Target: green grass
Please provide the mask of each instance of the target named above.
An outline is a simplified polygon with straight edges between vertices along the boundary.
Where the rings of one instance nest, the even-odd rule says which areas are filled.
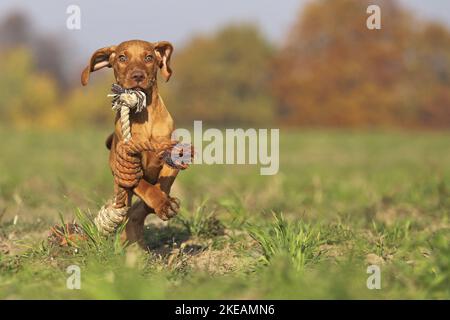
[[[281,130],[280,173],[274,176],[259,176],[259,166],[195,165],[178,175],[172,193],[182,200],[179,217],[164,223],[154,216],[148,217],[144,236],[151,251],[147,252],[120,243],[119,235],[106,239],[97,234],[91,219],[112,193],[112,179],[107,164],[107,150],[103,147],[108,130],[82,130],[75,132],[17,131],[4,127],[0,132],[0,221],[0,298],[100,299],[235,298],[241,299],[258,298],[345,298],[349,299],[450,298],[450,140],[447,132],[424,132],[304,131]],[[65,222],[77,220],[86,231],[88,239],[66,248],[52,246],[46,241],[50,227],[61,222],[60,214]],[[368,264],[380,264],[382,290],[369,290],[366,286]],[[81,267],[81,290],[68,290],[66,267],[75,264]]]
[[[300,221],[289,222],[281,215],[274,215],[275,223],[267,225],[251,226],[248,228],[251,236],[261,247],[263,253],[262,260],[268,264],[283,255],[289,258],[295,270],[299,272],[309,263],[317,263],[321,254],[318,247],[326,242],[321,237],[320,228],[311,226]]]

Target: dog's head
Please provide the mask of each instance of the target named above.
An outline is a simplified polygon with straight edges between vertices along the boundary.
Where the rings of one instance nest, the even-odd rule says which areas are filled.
[[[137,89],[146,90],[152,87],[156,81],[158,69],[160,70],[163,77],[168,81],[172,73],[169,63],[173,48],[170,42],[164,41],[154,43],[138,40],[130,40],[122,43],[116,46],[112,46],[99,49],[95,51],[90,60],[89,64],[82,73],[81,78],[82,85],[88,84],[90,73],[106,67],[112,67],[117,83],[124,88],[129,89]]]

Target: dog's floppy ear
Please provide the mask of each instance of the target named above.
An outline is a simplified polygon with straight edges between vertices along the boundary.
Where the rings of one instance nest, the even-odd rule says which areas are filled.
[[[102,48],[94,52],[90,60],[89,64],[83,71],[81,77],[81,82],[84,87],[89,81],[90,72],[93,72],[105,67],[111,67],[111,62],[115,55],[116,46],[112,46],[108,47]]]
[[[159,66],[162,75],[165,79],[167,81],[169,80],[172,74],[172,71],[170,67],[170,59],[173,51],[173,47],[171,43],[166,41],[155,42],[155,52],[158,58]]]

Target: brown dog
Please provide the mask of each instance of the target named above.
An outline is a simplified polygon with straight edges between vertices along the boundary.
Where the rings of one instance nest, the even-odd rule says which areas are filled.
[[[116,46],[101,48],[92,55],[89,65],[84,69],[81,78],[82,85],[87,85],[91,72],[107,67],[112,67],[117,83],[125,89],[137,89],[146,93],[147,108],[141,112],[130,114],[132,136],[134,141],[152,141],[159,143],[170,140],[174,128],[172,119],[159,95],[156,81],[158,69],[167,82],[172,73],[169,65],[173,47],[170,43],[165,41],[153,43],[139,40],[133,40],[124,42]],[[126,239],[130,242],[138,241],[143,246],[143,232],[144,220],[149,213],[156,213],[162,220],[167,220],[177,214],[178,204],[176,199],[169,196],[170,190],[179,170],[173,168],[162,162],[160,157],[154,152],[145,151],[139,157],[142,165],[143,177],[134,189],[134,193],[142,199],[133,204],[127,214],[128,220],[125,231]],[[111,149],[109,159],[110,167],[114,172],[117,143],[123,139],[118,113],[115,122],[115,131],[107,140],[107,146]],[[127,201],[131,205],[131,195]]]

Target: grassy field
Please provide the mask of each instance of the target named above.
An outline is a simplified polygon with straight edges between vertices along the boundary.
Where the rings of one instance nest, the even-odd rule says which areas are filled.
[[[166,224],[153,216],[148,217],[145,235],[151,252],[144,252],[133,246],[124,248],[116,238],[84,241],[73,247],[60,248],[50,245],[47,240],[50,227],[60,222],[60,215],[68,222],[78,215],[93,215],[112,194],[112,178],[107,166],[107,151],[103,146],[108,130],[67,132],[17,131],[2,128],[0,135],[0,298],[100,299],[235,298],[241,299],[276,298],[342,298],[347,299],[450,298],[450,141],[448,133],[332,131],[281,131],[280,173],[274,176],[260,176],[258,166],[194,166],[181,173],[172,191],[183,202],[179,216]],[[369,290],[366,285],[367,265],[378,264],[381,269],[381,290]],[[68,290],[66,267],[77,264],[81,270],[81,290]]]

